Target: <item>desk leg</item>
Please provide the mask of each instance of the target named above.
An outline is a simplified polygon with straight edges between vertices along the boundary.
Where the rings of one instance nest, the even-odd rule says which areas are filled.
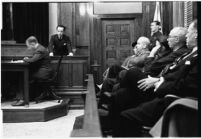
[[[25,107],[28,106],[29,106],[29,70],[27,69],[25,69],[24,74],[24,95]]]

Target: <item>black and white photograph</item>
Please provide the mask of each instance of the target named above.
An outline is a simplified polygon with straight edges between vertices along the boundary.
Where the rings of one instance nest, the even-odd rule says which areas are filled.
[[[0,2],[1,34],[1,45],[0,49],[1,55],[1,94],[1,111],[0,116],[1,138],[27,138],[55,138],[59,139],[92,137],[97,138],[124,138],[185,137],[200,137],[199,128],[198,100],[200,84],[198,48],[198,9],[199,1],[154,1],[120,0],[35,0],[31,1],[15,0],[4,0]]]

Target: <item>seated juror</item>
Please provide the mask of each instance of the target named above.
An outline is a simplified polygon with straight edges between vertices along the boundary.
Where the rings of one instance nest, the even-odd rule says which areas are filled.
[[[49,49],[49,53],[50,51],[49,55],[52,56],[58,56],[62,55],[73,56],[71,44],[70,38],[64,34],[65,28],[66,27],[62,25],[58,25],[56,29],[57,30],[57,34],[52,35],[50,39],[49,46],[48,45]]]
[[[33,51],[33,55],[30,57],[24,57],[23,61],[29,63],[29,69],[30,81],[33,82],[37,82],[47,80],[53,77],[53,71],[50,64],[51,64],[50,61],[49,52],[47,48],[38,43],[37,37],[31,36],[30,37],[26,39],[26,44],[28,49],[32,51]],[[16,99],[18,100],[13,103],[12,102],[12,106],[21,106],[25,105],[25,103],[23,99],[23,94],[19,94],[18,98]]]

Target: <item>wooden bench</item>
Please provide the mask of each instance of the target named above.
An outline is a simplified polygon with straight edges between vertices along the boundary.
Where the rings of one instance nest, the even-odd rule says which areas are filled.
[[[84,120],[83,124],[83,128],[81,129],[76,129],[71,132],[71,137],[102,137],[101,129],[100,126],[100,122],[98,112],[96,97],[94,83],[93,75],[89,74],[88,75],[88,80],[87,78],[88,83],[87,84],[87,88],[85,102]]]

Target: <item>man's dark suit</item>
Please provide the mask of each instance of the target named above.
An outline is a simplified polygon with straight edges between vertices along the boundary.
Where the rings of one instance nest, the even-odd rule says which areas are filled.
[[[175,51],[165,53],[165,54],[160,57],[156,58],[158,59],[150,58],[146,58],[145,63],[144,72],[148,75],[152,76],[153,77],[157,76],[166,65],[172,63],[176,58],[180,57],[180,56],[188,51],[189,51],[186,46],[184,47],[182,47]]]
[[[169,104],[175,100],[174,98],[168,98],[163,96],[167,94],[172,94],[183,97],[198,97],[198,85],[199,87],[198,78],[198,62],[197,53],[195,52],[194,54],[190,55],[186,58],[177,62],[173,68],[168,70],[163,76],[165,78],[165,82],[161,84],[161,85],[155,93],[154,91],[155,97],[156,98],[152,100],[142,104],[135,108],[128,109],[124,111],[121,112],[119,119],[118,119],[120,124],[116,124],[115,126],[116,126],[115,130],[116,136],[140,136],[140,130],[141,125],[144,125],[153,126],[155,123],[160,117],[165,109]],[[152,89],[146,92],[147,93],[154,93]]]
[[[49,44],[48,48],[49,46],[49,51],[54,53],[54,55],[68,55],[70,51],[71,53],[72,51],[70,39],[69,37],[63,34],[62,38],[59,38],[57,34],[53,35],[52,34]]]
[[[51,67],[49,54],[48,49],[43,46],[39,44],[37,48],[34,50],[33,51],[33,55],[32,57],[28,59],[24,59],[24,61],[30,63],[30,68],[29,66],[30,71],[30,75],[32,80],[37,80],[35,81],[42,80],[46,80],[52,78],[53,72],[52,68]]]
[[[132,91],[136,91],[137,84],[137,80],[138,81],[142,79],[147,77],[147,75],[149,75],[153,77],[157,77],[159,74],[163,69],[166,65],[170,64],[176,59],[181,56],[185,53],[189,51],[186,47],[187,46],[184,46],[177,50],[172,52],[169,54],[165,56],[153,61],[146,67],[144,72],[142,72],[137,69],[132,69],[128,70],[128,71],[123,79],[121,80],[120,85],[121,88],[126,88]],[[149,62],[145,63],[148,64],[148,63]]]
[[[160,40],[159,39],[163,34],[159,31],[155,32],[150,38],[150,42],[151,42],[149,46],[149,50],[152,50],[153,47],[155,47],[156,40]]]

